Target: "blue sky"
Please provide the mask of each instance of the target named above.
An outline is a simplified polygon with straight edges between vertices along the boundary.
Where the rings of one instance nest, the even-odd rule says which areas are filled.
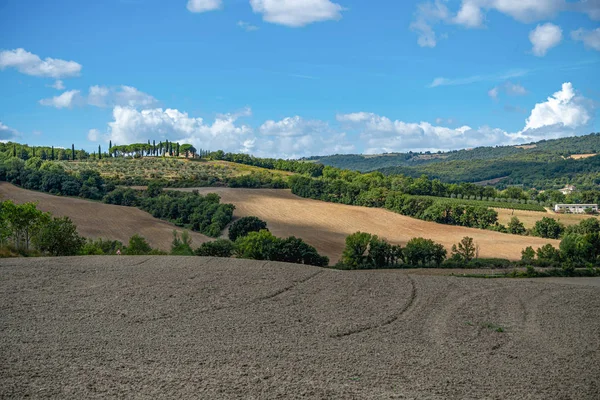
[[[600,95],[600,0],[434,0],[430,1],[346,0],[58,0],[52,1],[0,0],[0,140],[15,140],[35,145],[48,144],[94,149],[99,144],[169,139],[190,142],[203,149],[249,152],[261,156],[295,157],[337,153],[374,153],[415,150],[445,150],[485,145],[510,144],[600,131],[595,115]]]

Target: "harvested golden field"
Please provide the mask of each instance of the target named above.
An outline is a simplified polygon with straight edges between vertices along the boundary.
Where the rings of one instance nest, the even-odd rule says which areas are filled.
[[[264,261],[194,257],[93,256],[85,257],[0,259],[0,319],[3,328],[0,337],[0,398],[237,399],[525,399],[534,400],[560,399],[597,400],[600,396],[598,374],[600,363],[600,278],[510,279],[481,279],[420,275],[411,270],[343,271]]]
[[[577,160],[582,159],[584,159],[596,156],[597,155],[599,155],[595,153],[590,153],[592,154],[575,154],[570,156],[569,158]]]
[[[404,244],[413,237],[429,238],[444,245],[448,250],[465,236],[473,237],[480,248],[480,257],[497,257],[511,259],[520,259],[522,250],[528,246],[539,247],[547,243],[557,246],[559,241],[539,238],[518,236],[483,230],[432,223],[404,216],[382,209],[350,206],[301,198],[292,194],[289,190],[265,189],[197,188],[201,193],[216,193],[220,195],[223,202],[235,204],[236,208],[233,217],[256,216],[266,221],[271,232],[279,237],[294,236],[299,237],[315,247],[320,253],[329,257],[333,264],[338,261],[344,248],[346,236],[359,231],[375,234],[397,244]],[[195,189],[177,189],[191,192]]]
[[[137,233],[146,238],[152,247],[164,250],[170,250],[173,237],[171,232],[182,229],[172,224],[153,217],[146,212],[133,207],[111,205],[75,198],[55,196],[44,193],[26,190],[5,182],[0,182],[0,200],[12,200],[17,203],[37,202],[40,210],[51,213],[55,216],[69,216],[77,226],[79,233],[88,238],[101,238],[121,241],[126,244],[131,236]],[[204,235],[190,231],[194,248],[211,239]]]
[[[515,216],[523,223],[526,228],[532,228],[536,222],[540,220],[544,217],[549,217],[558,220],[566,226],[575,225],[579,224],[582,220],[590,218],[599,218],[598,216],[594,217],[589,215],[575,214],[559,214],[552,212],[543,212],[520,210],[494,208],[498,213],[498,219],[501,224],[507,225],[512,217]]]

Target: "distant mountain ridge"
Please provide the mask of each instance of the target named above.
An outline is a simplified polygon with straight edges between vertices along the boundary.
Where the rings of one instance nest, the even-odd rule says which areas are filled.
[[[321,157],[312,157],[307,160],[339,168],[363,171],[379,171],[385,174],[402,174],[414,177],[425,175],[450,183],[463,182],[477,182],[498,180],[494,185],[501,188],[511,185],[520,185],[542,189],[555,188],[568,183],[577,185],[586,189],[598,189],[600,185],[600,144],[600,133],[592,133],[588,135],[541,141],[514,146],[481,147],[447,152],[431,153],[398,153],[378,155],[337,155]]]

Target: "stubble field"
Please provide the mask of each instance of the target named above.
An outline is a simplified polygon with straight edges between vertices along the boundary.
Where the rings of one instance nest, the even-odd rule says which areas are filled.
[[[537,248],[549,242],[558,247],[558,241],[554,240],[504,234],[491,231],[432,223],[404,216],[382,209],[350,206],[301,198],[292,194],[289,190],[267,189],[199,188],[200,193],[218,193],[223,202],[235,204],[234,217],[257,216],[268,223],[268,228],[277,236],[284,237],[292,235],[302,238],[330,259],[334,263],[341,257],[345,244],[345,238],[350,234],[360,231],[375,234],[397,244],[403,245],[416,236],[428,238],[444,245],[448,250],[465,236],[473,237],[480,248],[480,256],[505,258],[514,260],[520,259],[522,250],[529,245]],[[195,189],[176,189],[190,192]]]
[[[0,200],[12,200],[17,203],[32,202],[37,202],[39,210],[52,213],[55,217],[66,216],[70,217],[77,226],[78,232],[85,237],[94,239],[98,238],[118,240],[126,244],[131,236],[138,234],[146,238],[149,243],[153,248],[157,248],[167,251],[171,249],[171,243],[173,239],[173,230],[182,231],[179,227],[165,221],[155,218],[148,213],[133,207],[111,205],[75,198],[55,196],[44,193],[26,190],[5,182],[0,182]],[[197,246],[212,239],[204,235],[194,232],[190,232],[193,242]]]
[[[589,280],[558,284],[541,280],[477,279],[422,275],[415,271],[337,271],[297,265],[245,260],[187,257],[111,257],[0,259],[0,358],[0,398],[116,398],[297,399],[598,399],[600,392],[597,376],[600,371],[600,286],[588,286]]]

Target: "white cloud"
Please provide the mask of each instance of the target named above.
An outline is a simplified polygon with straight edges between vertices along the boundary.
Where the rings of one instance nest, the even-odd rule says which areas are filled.
[[[79,90],[70,90],[72,91],[67,91],[58,96],[46,99],[42,99],[39,103],[44,106],[49,106],[54,107],[59,109],[64,108],[71,108],[75,106],[81,105],[83,103],[83,99],[81,95]]]
[[[59,59],[47,58],[43,60],[38,56],[27,51],[22,48],[12,50],[8,50],[0,52],[0,70],[11,67],[16,69],[20,72],[29,75],[41,77],[60,78],[77,76],[81,73],[82,66],[74,61],[67,61]]]
[[[62,80],[56,80],[53,85],[49,85],[47,86],[55,89],[58,90],[63,90],[66,88]]]
[[[526,89],[521,85],[517,83],[516,84],[508,81],[503,84],[504,85],[497,86],[488,91],[488,95],[492,98],[495,99],[499,98],[500,92],[503,92],[509,95],[516,96],[522,96],[528,93]]]
[[[165,139],[193,143],[197,148],[212,149],[222,149],[226,151],[243,151],[242,143],[249,138],[253,131],[248,125],[236,125],[237,116],[232,114],[218,116],[212,124],[206,124],[202,118],[194,118],[175,109],[147,109],[139,111],[131,107],[116,106],[113,110],[113,121],[109,123],[109,131],[108,138],[115,143],[125,143],[144,142],[150,139],[159,141]]]
[[[582,28],[571,32],[571,38],[576,41],[581,41],[584,43],[585,47],[600,51],[600,27],[593,30],[586,30]]]
[[[567,82],[562,85],[562,89],[549,97],[546,102],[536,104],[530,115],[527,119],[525,128],[523,132],[530,131],[530,135],[539,135],[540,128],[550,128],[555,131],[558,130],[572,130],[586,126],[591,120],[591,108],[585,98],[577,96],[571,83]],[[537,133],[533,132],[538,129]]]
[[[551,23],[547,23],[542,25],[538,25],[535,29],[530,32],[529,39],[533,46],[532,51],[534,55],[540,57],[545,56],[548,50],[558,45],[562,40],[562,32],[561,28]]]
[[[418,4],[413,21],[409,27],[418,33],[418,44],[423,47],[435,47],[437,43],[436,38],[435,26],[440,24],[457,25],[470,29],[484,27],[486,19],[486,12],[495,11],[511,17],[516,20],[523,23],[530,23],[552,19],[562,12],[577,12],[587,14],[591,19],[600,20],[600,0],[581,0],[577,1],[555,0],[462,0],[459,8],[454,12],[447,8],[448,0],[429,0]]]
[[[427,87],[433,88],[441,86],[450,86],[465,85],[479,82],[483,82],[490,81],[488,82],[500,81],[513,78],[521,77],[526,75],[531,71],[523,69],[518,69],[496,74],[482,75],[476,75],[464,78],[454,78],[436,77]]]
[[[237,24],[237,26],[246,31],[249,32],[255,31],[259,29],[260,28],[256,26],[244,21],[238,21]]]
[[[432,26],[442,21],[447,21],[450,17],[450,13],[444,2],[441,0],[435,0],[435,2],[429,2],[418,4],[415,20],[410,25],[410,29],[418,33],[418,46],[434,48],[437,44],[437,38]]]
[[[592,118],[593,104],[586,99],[576,95],[571,83],[565,83],[560,91],[549,97],[547,101],[536,105],[527,119],[523,129],[514,133],[486,126],[475,128],[468,126],[453,128],[439,125],[443,120],[437,120],[438,125],[433,125],[427,122],[406,122],[367,112],[337,115],[337,120],[360,134],[361,140],[367,148],[366,153],[381,153],[413,150],[426,151],[448,150],[481,146],[508,145],[535,140],[555,138],[585,133],[589,128]]]
[[[14,140],[20,135],[18,131],[7,126],[0,121],[0,142],[4,142],[12,140]]]
[[[342,18],[341,12],[344,10],[342,6],[329,0],[250,0],[250,4],[254,12],[263,15],[263,19],[268,22],[293,27],[301,27],[316,22],[331,20],[338,20]]]
[[[190,12],[199,13],[221,9],[222,5],[222,0],[189,0],[187,4],[187,8]]]
[[[90,129],[87,136],[88,140],[92,142],[98,142],[101,135],[100,131],[96,129]]]
[[[267,121],[259,128],[260,134],[267,136],[294,137],[323,132],[329,129],[328,124],[322,121],[310,120],[305,120],[298,116],[293,117],[288,117],[276,122],[272,120]]]
[[[102,108],[121,106],[127,107],[140,108],[156,106],[158,102],[155,98],[150,95],[140,91],[133,87],[123,85],[116,87],[108,87],[95,85],[90,87],[87,96],[81,95],[80,90],[73,90],[65,92],[59,96],[48,99],[42,99],[39,103],[45,106],[52,106],[58,108],[71,108],[75,106],[80,106],[89,105]]]

